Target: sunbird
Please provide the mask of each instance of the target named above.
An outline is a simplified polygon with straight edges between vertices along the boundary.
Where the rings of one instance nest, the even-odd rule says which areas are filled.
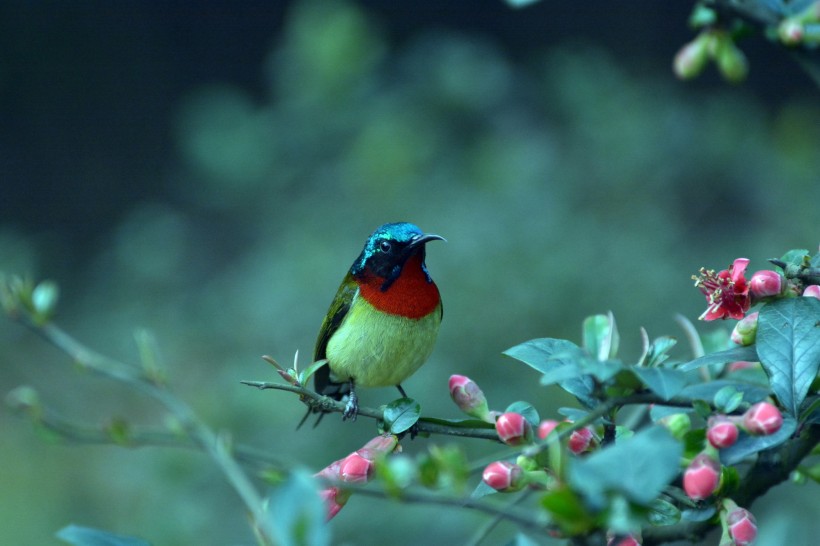
[[[443,309],[440,294],[427,269],[425,262],[426,242],[445,239],[436,234],[424,234],[415,224],[400,222],[381,225],[368,238],[363,249],[340,284],[319,331],[314,353],[314,362],[325,358],[328,362],[314,373],[314,384],[317,392],[338,400],[348,396],[342,419],[356,418],[358,411],[357,387],[397,387],[403,397],[407,396],[401,384],[421,367],[432,352],[443,315]]]

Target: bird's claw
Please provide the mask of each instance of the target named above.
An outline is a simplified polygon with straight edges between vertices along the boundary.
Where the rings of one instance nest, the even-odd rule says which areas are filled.
[[[342,415],[343,421],[350,419],[354,421],[357,419],[358,411],[358,398],[354,391],[351,390],[346,406]]]

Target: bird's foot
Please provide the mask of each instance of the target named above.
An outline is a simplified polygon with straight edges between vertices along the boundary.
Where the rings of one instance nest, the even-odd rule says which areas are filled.
[[[358,397],[353,389],[349,394],[348,400],[342,416],[343,421],[350,419],[354,421],[356,420],[358,412]]]

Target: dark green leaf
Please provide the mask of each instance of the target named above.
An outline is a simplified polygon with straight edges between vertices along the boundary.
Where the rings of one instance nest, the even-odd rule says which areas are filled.
[[[698,399],[692,400],[692,405],[695,411],[701,418],[706,419],[711,415],[712,409],[708,402],[704,400]]]
[[[820,368],[820,299],[799,297],[776,301],[763,307],[760,312],[758,324],[757,341],[759,360],[769,376],[772,390],[789,415],[797,417],[800,406]]]
[[[678,370],[662,368],[633,367],[629,369],[653,392],[665,400],[669,400],[677,395],[686,386],[687,382],[686,374]]]
[[[413,399],[409,398],[401,398],[392,402],[385,407],[383,418],[385,425],[387,431],[395,434],[399,434],[408,430],[419,420],[421,408],[419,403]]]
[[[598,402],[591,396],[594,389],[594,382],[591,378],[582,374],[578,361],[585,356],[582,349],[570,341],[551,338],[539,338],[522,343],[507,350],[503,353],[522,362],[543,374],[556,374],[564,379],[556,379],[559,385],[565,390],[576,397],[588,407],[594,407]]]
[[[311,545],[326,545],[330,543],[329,527],[325,525],[326,507],[319,495],[319,484],[305,469],[295,469],[281,486],[274,490],[268,500],[267,513],[271,528],[275,534],[273,538],[275,543],[284,546]]]
[[[668,501],[661,498],[656,498],[650,503],[648,516],[648,521],[655,526],[665,526],[674,524],[679,522],[681,518],[681,512],[676,506]]]
[[[430,417],[421,417],[417,420],[420,422],[425,422],[435,424],[443,425],[455,428],[477,428],[494,429],[494,424],[475,419],[446,419]]]
[[[676,345],[677,341],[676,339],[669,336],[663,336],[654,340],[641,361],[641,366],[652,367],[656,367],[668,359],[668,352]]]
[[[696,522],[706,521],[712,518],[716,514],[716,509],[714,505],[708,505],[701,508],[684,509],[681,513],[682,520]]]
[[[75,546],[149,546],[149,543],[141,539],[129,536],[116,534],[97,529],[70,524],[56,533],[56,537],[66,542]]]
[[[666,406],[662,406],[655,404],[650,410],[650,417],[653,422],[656,422],[661,419],[670,415],[681,413],[689,413],[693,411],[693,408],[672,407]]]
[[[720,365],[737,361],[758,361],[757,352],[755,346],[751,345],[752,346],[738,347],[709,354],[680,365],[676,368],[681,371],[690,371],[708,365]]]
[[[601,507],[605,504],[605,496],[607,492],[621,493],[634,502],[645,505],[649,504],[678,473],[682,451],[682,446],[662,427],[654,426],[637,433],[632,437],[605,448],[581,460],[574,460],[569,469],[569,481],[575,489],[584,493],[592,504]]]
[[[783,443],[793,434],[796,428],[796,422],[793,418],[785,417],[781,428],[774,434],[763,436],[752,436],[742,431],[736,443],[730,447],[720,451],[720,456],[721,462],[725,465],[730,465],[738,463],[747,457],[760,451],[774,447]]]
[[[592,375],[601,382],[606,382],[624,368],[622,362],[618,360],[608,360],[600,361],[583,355],[579,360],[582,373]]]
[[[810,402],[807,407],[802,413],[800,417],[800,422],[803,423],[804,422],[810,424],[820,424],[820,397],[814,397]]]
[[[713,400],[717,393],[726,386],[731,386],[743,395],[743,399],[747,402],[752,404],[766,399],[769,394],[767,389],[757,385],[736,381],[723,379],[702,383],[687,386],[681,391],[680,396],[687,398],[703,400]]]
[[[505,412],[512,412],[517,413],[523,416],[535,430],[539,426],[540,420],[537,410],[529,403],[521,401],[518,401],[511,404],[506,408]]]
[[[575,408],[567,407],[562,407],[558,409],[557,413],[564,416],[571,422],[575,422],[586,417],[589,413],[588,411]]]

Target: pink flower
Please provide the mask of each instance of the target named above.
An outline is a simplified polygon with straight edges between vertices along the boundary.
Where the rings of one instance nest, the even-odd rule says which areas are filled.
[[[466,376],[460,375],[452,375],[449,380],[449,388],[451,397],[461,411],[470,416],[487,421],[489,420],[489,411],[487,401],[483,392],[476,383]]]
[[[785,281],[782,275],[772,270],[762,270],[753,274],[749,282],[750,291],[754,299],[760,299],[780,295]]]
[[[549,419],[541,421],[538,428],[537,433],[538,438],[543,440],[559,425],[558,421]]]
[[[739,432],[737,426],[731,421],[724,416],[719,416],[710,419],[706,435],[710,444],[716,448],[720,449],[727,448],[733,445],[737,440]]]
[[[736,508],[727,515],[727,524],[730,534],[735,546],[747,546],[753,543],[757,536],[757,528],[754,516],[747,510],[743,508]]]
[[[752,303],[749,293],[749,287],[744,275],[745,270],[749,262],[747,258],[737,258],[728,269],[717,273],[713,270],[708,270],[701,268],[699,276],[693,276],[696,285],[706,297],[708,304],[707,310],[698,318],[708,321],[727,318],[742,319]]]
[[[633,535],[623,535],[609,536],[609,532],[608,534],[607,546],[641,546],[641,542]]]
[[[485,483],[494,489],[501,492],[509,492],[519,490],[524,484],[524,476],[523,469],[519,466],[513,463],[505,461],[496,461],[489,464],[483,472],[482,478]]]
[[[781,428],[783,421],[782,415],[778,408],[767,402],[760,402],[750,407],[743,415],[743,426],[750,434],[757,435],[770,435],[776,432]]]
[[[707,498],[712,495],[717,488],[719,484],[721,472],[720,464],[712,458],[707,453],[702,453],[696,456],[684,472],[683,481],[684,490],[689,497],[694,500],[702,500]]]
[[[521,414],[513,412],[508,412],[499,416],[495,423],[496,430],[500,439],[505,443],[512,446],[528,443],[532,438],[532,432],[530,424]]]
[[[747,369],[757,367],[759,363],[750,361],[736,361],[728,364],[727,370],[730,372],[738,371],[743,369]]]

